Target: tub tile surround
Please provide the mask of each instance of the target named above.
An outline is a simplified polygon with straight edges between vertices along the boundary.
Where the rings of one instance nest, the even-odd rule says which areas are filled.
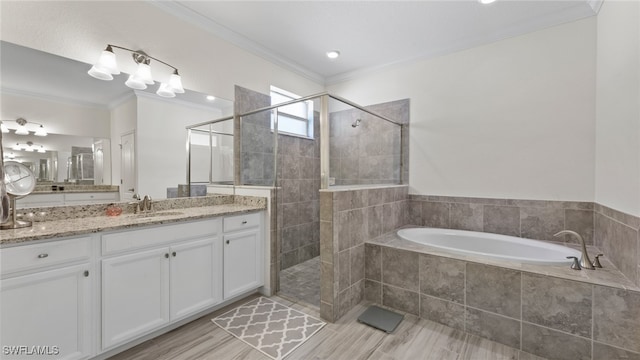
[[[393,234],[389,234],[365,244],[365,299],[395,309],[411,313],[430,320],[526,351],[539,356],[557,359],[592,359],[592,344],[602,358],[609,359],[615,354],[628,354],[630,359],[640,355],[640,289],[615,288],[573,279],[565,279],[531,272],[532,267],[514,264],[512,269],[495,264],[482,264],[467,258],[452,258],[445,254],[434,254],[412,249],[406,240],[399,239]],[[407,281],[396,276],[416,268],[411,258],[419,256],[418,282],[407,286]],[[568,274],[588,272],[578,272],[565,269]]]
[[[364,280],[367,275],[377,278],[382,274],[366,274],[365,261],[370,255],[364,244],[368,240],[405,225],[407,221],[406,201],[408,189],[407,185],[397,185],[355,190],[320,190],[320,230],[321,244],[320,249],[321,271],[321,302],[320,311],[323,318],[330,321],[336,321],[364,298],[365,293],[376,292],[382,293],[382,288],[373,289]],[[418,304],[407,299],[403,291],[395,292],[391,289],[386,292],[388,299],[399,306],[404,303]],[[410,272],[402,273],[395,273],[390,269],[390,275],[402,280],[403,276],[411,276]],[[417,256],[413,259],[416,272],[418,268]],[[418,314],[418,308],[413,308],[412,313]]]

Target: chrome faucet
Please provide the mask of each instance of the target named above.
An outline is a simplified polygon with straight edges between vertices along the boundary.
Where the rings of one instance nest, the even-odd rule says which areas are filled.
[[[578,238],[582,248],[582,252],[579,264],[581,268],[596,270],[592,262],[589,258],[584,240],[577,232],[569,230],[564,230],[554,234],[554,237],[558,237],[564,235],[572,235]]]
[[[140,207],[142,211],[151,211],[152,209],[152,200],[150,196],[147,195],[146,194],[141,202],[141,203]]]

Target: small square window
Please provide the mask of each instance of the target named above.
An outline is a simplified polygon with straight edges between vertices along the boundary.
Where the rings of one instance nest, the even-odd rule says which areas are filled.
[[[278,133],[306,138],[313,139],[314,135],[313,130],[314,126],[313,121],[313,102],[310,100],[283,106],[278,108]],[[271,104],[275,105],[300,98],[300,96],[278,88],[271,85]],[[271,123],[271,130],[274,131],[274,120],[272,116]]]

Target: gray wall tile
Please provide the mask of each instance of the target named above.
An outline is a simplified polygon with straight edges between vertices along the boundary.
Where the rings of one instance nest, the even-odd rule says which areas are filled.
[[[453,259],[423,254],[420,254],[420,293],[429,295],[463,304],[464,304],[465,274],[465,262]]]
[[[458,304],[430,296],[422,295],[420,297],[420,317],[437,322],[458,330],[464,330],[465,310],[463,305]]]
[[[350,249],[351,263],[351,283],[352,285],[364,279],[365,263],[364,244],[361,244]]]
[[[479,204],[464,204],[452,203],[450,207],[450,228],[454,229],[474,231],[483,231],[483,205]]]
[[[521,274],[519,271],[496,267],[472,263],[466,263],[466,299],[467,305],[514,318],[520,318]]]
[[[599,213],[595,213],[595,242],[614,265],[630,280],[638,285],[639,281],[637,268],[639,264],[638,259],[638,231]]]
[[[521,219],[521,236],[525,238],[555,241],[559,241],[559,239],[554,237],[553,235],[564,229],[564,209],[559,209],[546,207],[542,208],[536,207],[523,207],[520,209]]]
[[[419,294],[416,292],[403,289],[387,285],[383,285],[382,294],[382,304],[386,306],[406,312],[414,315],[419,316]]]
[[[350,273],[351,265],[350,256],[350,252],[348,249],[343,251],[339,252],[338,256],[339,270],[339,280],[338,278],[339,286],[339,291],[341,292],[348,288],[351,284],[351,278]]]
[[[565,212],[565,227],[566,229],[575,231],[580,234],[588,245],[594,245],[594,212],[591,210],[580,210],[567,209]]]
[[[333,304],[334,295],[333,291],[334,277],[333,265],[334,264],[322,261],[320,262],[321,280],[320,289],[321,301],[326,303]]]
[[[520,209],[516,207],[485,205],[483,211],[483,217],[484,232],[487,232],[515,236],[520,236]]]
[[[383,283],[418,292],[419,288],[419,257],[417,253],[413,252],[384,247],[382,249],[382,275]]]
[[[466,331],[472,334],[516,348],[520,348],[520,321],[513,319],[467,307],[466,310]]]
[[[640,293],[618,289],[595,285],[594,288],[594,308],[593,312],[594,316],[594,340],[640,353]]]
[[[382,247],[370,244],[365,244],[365,278],[370,280],[381,281],[382,279],[382,267],[381,248]]]
[[[449,203],[435,202],[422,202],[422,211],[423,225],[425,226],[439,228],[449,228],[449,209],[450,205]]]
[[[364,299],[378,304],[382,304],[382,284],[379,282],[366,279],[365,282]]]
[[[545,276],[523,273],[522,286],[523,286],[522,311],[523,320],[582,336],[590,338],[592,323],[591,319],[592,309],[592,286],[588,284]]]
[[[531,324],[523,322],[522,327],[522,350],[537,355],[552,359],[567,360],[591,360],[591,344],[590,340]]]
[[[640,353],[636,353],[628,351],[597,342],[593,342],[593,359],[608,359],[631,360],[640,360]]]

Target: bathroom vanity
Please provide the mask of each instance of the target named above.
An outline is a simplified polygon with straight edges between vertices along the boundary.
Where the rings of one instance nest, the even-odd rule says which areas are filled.
[[[112,218],[104,216],[35,223],[34,228],[0,233],[1,282],[0,289],[2,320],[1,326],[3,358],[19,358],[29,354],[47,354],[58,359],[82,359],[112,355],[128,347],[192,320],[205,313],[254,292],[264,285],[264,205],[245,205],[234,203],[206,207],[174,209],[155,213],[127,214]]]

